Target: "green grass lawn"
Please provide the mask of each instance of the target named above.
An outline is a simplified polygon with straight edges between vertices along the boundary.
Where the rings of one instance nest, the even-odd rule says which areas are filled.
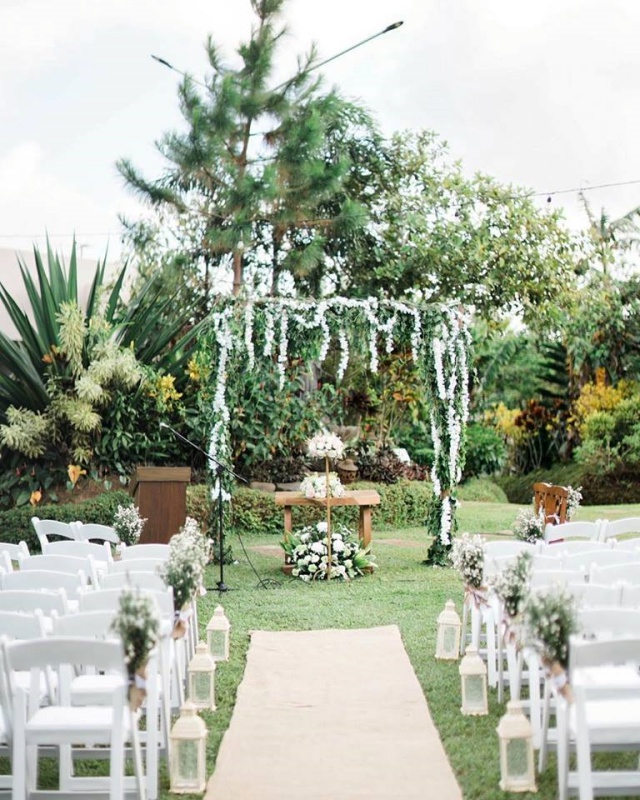
[[[496,727],[504,709],[490,689],[490,715],[483,717],[463,717],[460,712],[460,682],[457,663],[438,662],[434,659],[437,617],[447,599],[453,599],[459,612],[464,588],[454,570],[424,566],[428,545],[424,528],[381,529],[374,526],[373,549],[379,566],[374,574],[348,583],[310,584],[282,575],[283,556],[276,536],[244,537],[244,542],[255,571],[251,567],[236,535],[228,538],[238,563],[225,567],[224,581],[232,590],[220,597],[216,591],[210,592],[199,601],[199,621],[202,635],[215,606],[221,602],[231,622],[231,660],[219,664],[216,675],[217,712],[202,713],[208,728],[208,775],[213,771],[221,739],[229,724],[237,692],[244,671],[251,630],[305,630],[327,628],[355,628],[394,624],[399,627],[408,654],[428,702],[432,715],[466,800],[504,800],[505,795],[499,788],[499,753]],[[495,534],[511,527],[519,506],[496,503],[464,502],[459,512],[460,531]],[[580,510],[579,519],[615,518],[640,515],[640,506],[587,507]],[[549,766],[538,782],[538,800],[553,800],[556,796],[555,759],[552,755]],[[376,664],[354,664],[352,675],[336,676],[332,680],[365,680]],[[166,769],[163,765],[160,778],[162,800],[170,798]],[[208,585],[215,586],[219,576],[218,567],[208,567]],[[292,763],[296,763],[295,742],[281,743],[292,751]],[[268,582],[269,588],[261,588],[259,579]],[[356,754],[358,742],[352,743]]]

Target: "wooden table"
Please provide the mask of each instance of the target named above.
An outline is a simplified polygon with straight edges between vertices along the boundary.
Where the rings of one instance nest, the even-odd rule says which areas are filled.
[[[358,534],[364,548],[371,543],[372,536],[371,513],[372,506],[380,505],[380,495],[374,490],[345,490],[344,496],[337,498],[330,498],[329,503],[332,508],[339,506],[350,506],[355,505],[359,507],[359,519]],[[292,533],[292,506],[313,506],[326,509],[327,501],[307,498],[300,492],[279,491],[275,493],[275,503],[284,507],[284,527],[285,537]]]

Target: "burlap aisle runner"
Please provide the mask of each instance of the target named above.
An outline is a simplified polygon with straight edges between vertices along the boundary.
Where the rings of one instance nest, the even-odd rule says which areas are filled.
[[[224,736],[215,769],[205,796],[209,800],[421,800],[428,797],[440,800],[461,800],[461,794],[432,721],[425,698],[403,646],[397,626],[357,630],[329,630],[305,632],[254,632],[230,727]]]

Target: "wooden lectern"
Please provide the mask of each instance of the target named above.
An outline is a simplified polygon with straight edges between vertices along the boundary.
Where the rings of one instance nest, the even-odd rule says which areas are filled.
[[[172,535],[176,534],[185,523],[186,515],[186,489],[191,479],[191,469],[187,467],[140,467],[135,470],[130,482],[129,492],[133,496],[141,516],[147,520],[140,539],[140,543],[167,543]]]

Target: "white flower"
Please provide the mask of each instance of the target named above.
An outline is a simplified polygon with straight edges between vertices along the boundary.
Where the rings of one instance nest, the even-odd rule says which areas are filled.
[[[317,434],[309,441],[307,446],[309,455],[313,458],[322,458],[326,457],[340,459],[344,456],[344,443],[335,435],[325,431]]]

